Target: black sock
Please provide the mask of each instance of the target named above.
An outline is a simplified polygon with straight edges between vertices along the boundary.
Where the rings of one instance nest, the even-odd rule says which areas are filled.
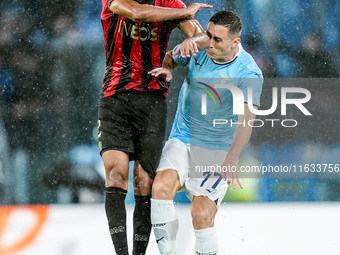
[[[150,200],[150,196],[141,196],[135,195],[135,203],[136,201],[133,217],[134,234],[133,237],[133,255],[144,255],[146,251],[148,245],[151,229]]]
[[[117,255],[128,255],[127,233],[126,230],[126,214],[125,199],[127,191],[123,189],[114,187],[108,187],[104,190],[106,191],[105,204],[105,209],[112,241]]]

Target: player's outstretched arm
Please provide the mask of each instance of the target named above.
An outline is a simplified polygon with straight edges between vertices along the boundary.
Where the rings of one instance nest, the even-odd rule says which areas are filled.
[[[206,48],[209,44],[210,39],[201,26],[197,20],[190,19],[192,20],[187,20],[183,21],[178,25],[179,27],[182,31],[188,38],[183,41],[173,54],[175,55],[180,54],[183,58],[188,57],[192,54],[192,55],[196,56],[199,50]]]
[[[246,146],[251,136],[252,131],[252,127],[246,124],[252,119],[255,119],[255,115],[249,109],[247,104],[244,104],[244,115],[238,115],[238,123],[245,123],[245,125],[238,124],[235,134],[232,145],[229,151],[223,164],[225,166],[225,169],[238,169],[237,164],[238,164],[238,160],[242,152]],[[228,173],[228,185],[231,181],[234,189],[236,188],[237,184],[243,189],[243,185],[238,175],[238,171],[230,171],[222,174],[222,176],[225,180]],[[258,108],[254,106],[256,109]]]
[[[147,73],[153,76],[158,78],[162,78],[166,81],[169,82],[173,77],[170,69],[165,68],[163,67],[159,67],[161,68],[156,68],[152,70],[149,72]]]
[[[169,52],[167,52],[164,58],[162,63],[162,67],[153,69],[152,71],[148,72],[148,74],[158,78],[162,78],[168,82],[173,79],[172,72],[178,65],[175,61],[172,56],[172,51]]]
[[[175,19],[185,19],[194,18],[195,14],[202,8],[212,8],[212,5],[202,4],[198,3],[192,4],[187,8],[180,9],[172,8],[160,7],[144,4],[139,4],[138,2],[131,0],[114,0],[109,2],[109,9],[116,14],[124,16],[136,22],[154,22]]]

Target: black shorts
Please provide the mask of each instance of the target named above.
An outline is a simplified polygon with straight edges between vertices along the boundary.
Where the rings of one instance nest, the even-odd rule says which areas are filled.
[[[101,98],[100,101],[98,116],[98,128],[99,148],[101,154],[108,150],[117,150],[125,152],[130,156],[130,160],[138,160],[145,171],[153,178],[160,159],[165,133],[167,116],[167,110],[166,99],[162,93],[156,92],[127,92],[121,93],[105,98]]]

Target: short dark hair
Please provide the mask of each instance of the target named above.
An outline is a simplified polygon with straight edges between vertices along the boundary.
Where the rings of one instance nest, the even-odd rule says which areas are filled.
[[[211,22],[217,25],[225,26],[225,27],[229,28],[229,34],[231,35],[235,35],[240,36],[242,31],[242,23],[240,18],[237,14],[232,11],[228,10],[223,10],[216,13],[210,18],[209,22]]]

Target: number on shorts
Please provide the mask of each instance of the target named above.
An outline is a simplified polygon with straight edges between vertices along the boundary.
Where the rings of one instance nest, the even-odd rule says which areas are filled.
[[[211,188],[214,189],[216,188],[221,181],[222,179],[222,177],[220,173],[216,173],[215,171],[214,176],[217,177],[218,175],[218,178],[214,184],[213,184]],[[203,181],[202,182],[200,186],[201,187],[205,184],[212,174],[211,172],[204,172],[203,175],[207,175]]]

